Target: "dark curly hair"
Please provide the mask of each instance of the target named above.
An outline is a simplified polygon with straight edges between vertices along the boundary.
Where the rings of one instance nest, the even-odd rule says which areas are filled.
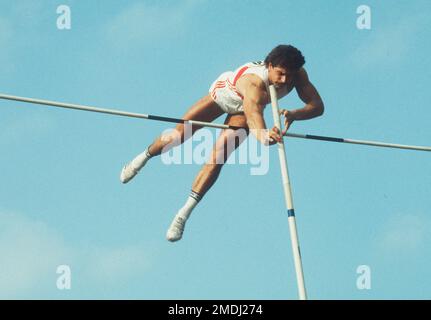
[[[289,70],[296,71],[300,69],[305,63],[305,59],[301,52],[296,48],[290,45],[279,45],[273,49],[267,56],[264,61],[267,68],[271,63],[273,67],[278,66]]]

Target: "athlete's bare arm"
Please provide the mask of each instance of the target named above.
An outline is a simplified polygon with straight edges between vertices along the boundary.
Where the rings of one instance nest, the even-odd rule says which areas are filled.
[[[324,105],[322,100],[317,90],[314,86],[310,81],[308,77],[307,73],[304,68],[301,68],[295,77],[295,81],[294,83],[297,93],[300,98],[306,105],[302,108],[294,110],[282,110],[281,112],[285,117],[285,129],[282,134],[284,134],[287,130],[293,121],[298,120],[306,120],[314,118],[322,115],[324,111]]]
[[[264,108],[268,101],[268,94],[264,82],[258,77],[254,75],[243,75],[238,81],[236,86],[239,92],[244,96],[243,105],[244,113],[246,117],[248,127],[252,133],[256,136],[257,140],[266,145],[271,145],[282,139],[277,128],[274,128],[268,132],[263,115]]]
[[[313,118],[322,115],[324,111],[324,105],[322,100],[317,90],[314,86],[310,81],[308,77],[307,73],[304,68],[301,68],[298,73],[295,83],[295,87],[298,94],[302,101],[306,103],[306,104],[302,109],[298,109],[293,111],[295,119],[298,120],[305,120]]]

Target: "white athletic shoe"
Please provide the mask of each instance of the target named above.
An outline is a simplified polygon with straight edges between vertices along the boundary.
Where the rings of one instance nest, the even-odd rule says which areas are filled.
[[[134,167],[132,163],[127,163],[123,168],[120,175],[120,181],[125,184],[125,183],[129,182],[132,178],[136,176],[140,169],[143,168]]]
[[[133,159],[130,163],[126,164],[123,168],[120,175],[120,180],[123,184],[128,182],[137,175],[139,171],[143,168],[146,163],[146,162],[151,158],[147,156],[146,151],[145,151]]]
[[[166,236],[167,240],[173,242],[177,241],[181,239],[183,234],[186,221],[185,219],[179,216],[175,216],[175,217],[170,226],[167,232]]]

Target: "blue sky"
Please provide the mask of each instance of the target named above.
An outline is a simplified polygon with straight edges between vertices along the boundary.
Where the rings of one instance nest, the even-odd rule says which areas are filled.
[[[250,165],[226,165],[216,184],[193,212],[182,241],[173,244],[165,241],[165,232],[177,210],[184,204],[200,164],[165,165],[160,158],[152,159],[132,183],[123,186],[118,179],[121,167],[145,147],[170,124],[0,101],[0,298],[77,299],[297,299],[297,290],[276,146],[271,149],[268,174],[260,176],[250,175]],[[248,61],[261,60],[277,44],[290,43],[303,50],[310,79],[319,90],[327,107],[323,118],[294,123],[290,131],[418,145],[431,145],[429,73],[430,67],[430,1],[257,1],[62,1],[1,1],[0,6],[0,92],[4,93],[99,106],[180,118],[188,107],[207,92],[209,86],[222,71],[231,70]],[[431,264],[431,161],[428,153],[285,139],[308,295],[312,299],[431,299]],[[69,5],[72,15],[72,30],[58,30],[56,8],[62,4]],[[371,6],[371,30],[358,30],[356,8],[363,4]],[[72,273],[72,289],[57,290],[58,265],[69,265]],[[365,264],[371,269],[371,290],[358,290],[356,268]],[[300,108],[302,104],[294,92],[279,102],[282,108]],[[267,124],[272,124],[270,108],[266,109]]]

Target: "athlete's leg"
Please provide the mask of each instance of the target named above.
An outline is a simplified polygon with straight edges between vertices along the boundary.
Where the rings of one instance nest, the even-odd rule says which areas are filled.
[[[203,127],[194,125],[191,128],[181,123],[176,126],[174,131],[168,134],[161,135],[154,140],[152,144],[130,162],[124,166],[121,172],[120,177],[121,182],[126,183],[132,179],[142,168],[151,157],[159,155],[182,143],[193,135],[198,130]],[[194,120],[207,122],[211,122],[223,114],[224,112],[213,100],[210,95],[207,95],[202,98],[187,111],[183,117],[186,120]]]
[[[217,140],[209,160],[202,168],[193,182],[192,189],[194,191],[203,197],[206,193],[216,181],[223,166],[233,151],[238,148],[241,143],[245,140],[248,135],[248,128],[246,118],[244,114],[239,114],[235,115],[229,115],[224,123],[233,126],[242,127],[246,129],[239,129],[235,130],[231,129],[224,129]]]
[[[214,146],[210,158],[198,174],[193,183],[191,193],[184,206],[180,209],[172,222],[167,234],[167,239],[170,241],[176,241],[181,239],[184,229],[185,224],[195,206],[216,181],[219,175],[223,165],[227,160],[232,152],[245,140],[248,134],[248,129],[246,119],[243,114],[239,114],[235,115],[228,115],[224,124],[240,127],[244,127],[246,129],[224,129],[221,133]]]
[[[198,130],[203,127],[194,125],[190,128],[192,129],[189,135],[185,136],[185,124],[178,124],[175,128],[174,134],[164,135],[157,137],[148,149],[149,153],[153,156],[159,155],[170,150],[173,146],[181,144],[193,135]],[[194,120],[206,122],[211,122],[221,116],[224,112],[214,101],[208,94],[201,99],[188,110],[182,118],[186,120]],[[178,140],[176,144],[174,140]]]

